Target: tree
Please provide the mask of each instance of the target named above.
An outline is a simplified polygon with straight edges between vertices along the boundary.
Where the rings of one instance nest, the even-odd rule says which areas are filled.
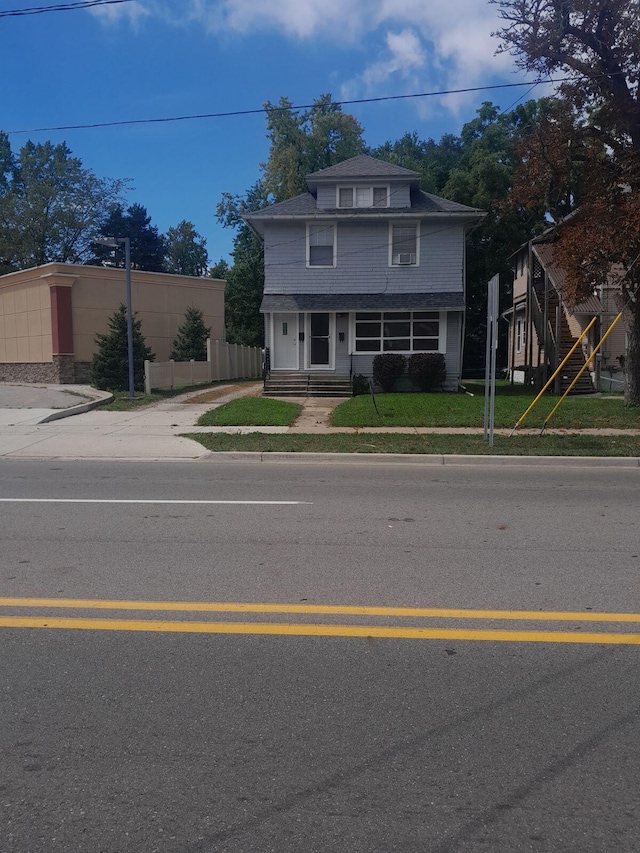
[[[104,390],[127,390],[129,386],[128,361],[127,312],[125,304],[121,303],[118,309],[108,321],[109,329],[108,334],[97,334],[95,340],[98,348],[93,357],[91,365],[91,382],[96,388]],[[132,325],[133,331],[134,390],[144,390],[144,360],[154,361],[155,357],[150,348],[147,347],[141,329],[141,323],[134,313]]]
[[[165,272],[191,276],[202,276],[206,274],[208,263],[208,254],[206,248],[206,241],[195,229],[193,223],[183,220],[174,228],[169,228],[165,238]]]
[[[209,277],[216,279],[226,279],[230,269],[229,265],[226,260],[221,258],[219,261],[210,268],[208,273]]]
[[[130,237],[131,269],[158,272],[164,272],[165,248],[165,238],[160,235],[156,226],[151,225],[151,218],[143,205],[135,203],[126,209],[120,204],[113,206],[101,224],[101,235],[115,237]],[[114,257],[114,250],[100,246],[94,246],[94,253],[91,263],[99,265]],[[117,248],[115,252],[115,267],[125,267],[124,248]]]
[[[500,50],[512,53],[521,67],[545,76],[560,73],[568,79],[559,88],[555,107],[523,136],[521,151],[524,162],[513,194],[516,202],[531,210],[542,201],[546,215],[556,225],[555,259],[564,268],[568,281],[567,299],[576,303],[593,293],[595,287],[612,275],[618,278],[628,331],[629,349],[625,363],[627,404],[640,405],[640,21],[637,0],[495,0],[505,25],[496,35],[501,39]],[[568,206],[575,210],[570,217],[561,218]]]
[[[263,208],[270,202],[263,183],[259,181],[243,196],[233,196],[226,192],[217,207],[217,218],[224,226],[237,228],[233,243],[233,266],[226,276],[225,296],[226,334],[228,342],[252,346],[262,346],[264,342],[264,331],[262,318],[259,310],[264,286],[264,255],[261,241],[242,218],[242,214]]]
[[[0,133],[0,269],[4,272],[26,268],[53,261],[78,263],[90,256],[92,240],[100,233],[101,223],[110,208],[119,201],[127,182],[99,178],[90,170],[83,167],[80,159],[73,157],[65,142],[54,145],[49,141],[38,145],[28,141],[15,157],[12,153],[6,135]]]
[[[275,106],[267,101],[264,105],[267,116],[267,135],[270,141],[270,152],[268,161],[262,166],[264,187],[276,202],[293,197],[306,191],[305,176],[364,152],[363,129],[355,117],[342,111],[341,107],[333,103],[330,93],[319,96],[308,111],[294,111],[292,102],[283,96]]]
[[[211,329],[205,326],[202,311],[196,307],[188,307],[186,310],[184,323],[179,327],[172,345],[170,358],[176,361],[188,361],[192,359],[199,361],[207,361],[207,340],[210,336]]]

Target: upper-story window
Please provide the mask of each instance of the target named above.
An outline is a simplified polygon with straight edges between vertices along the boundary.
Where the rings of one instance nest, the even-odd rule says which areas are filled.
[[[326,223],[308,223],[307,228],[307,266],[312,267],[335,267],[336,263],[336,229],[334,223]]]
[[[339,186],[337,192],[337,206],[340,208],[350,208],[389,207],[389,190],[388,186]]]
[[[390,266],[417,266],[419,263],[419,237],[418,223],[410,224],[390,224],[390,258],[389,262]]]

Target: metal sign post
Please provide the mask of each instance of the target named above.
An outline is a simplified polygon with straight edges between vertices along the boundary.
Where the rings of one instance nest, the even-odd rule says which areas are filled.
[[[489,448],[494,446],[495,399],[496,368],[498,339],[499,284],[499,276],[495,275],[488,284],[487,310],[486,345],[485,388],[484,425],[484,440],[489,442]]]

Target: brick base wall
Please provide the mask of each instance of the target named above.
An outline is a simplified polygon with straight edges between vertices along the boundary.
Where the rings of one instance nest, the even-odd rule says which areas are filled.
[[[65,356],[55,355],[52,363],[0,363],[0,382],[44,383],[51,384],[90,384],[90,362],[80,362],[74,363],[72,356]]]
[[[53,363],[0,363],[0,381],[9,382],[30,382],[34,383],[38,382],[53,383],[57,382]]]

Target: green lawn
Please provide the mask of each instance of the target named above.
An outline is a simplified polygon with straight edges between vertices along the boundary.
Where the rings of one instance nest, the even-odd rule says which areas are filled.
[[[199,442],[212,451],[339,453],[365,453],[493,455],[550,456],[640,457],[640,436],[546,435],[542,437],[517,435],[512,438],[498,435],[493,448],[489,448],[481,435],[446,435],[366,434],[331,434],[317,435],[291,434],[269,435],[256,433],[242,436],[238,435],[193,433],[185,436]]]
[[[231,401],[202,415],[197,422],[199,426],[290,426],[300,414],[302,407],[298,404],[267,398],[246,397]]]
[[[475,396],[463,393],[403,394],[380,394],[375,397],[378,413],[369,394],[352,398],[339,405],[333,412],[331,423],[335,427],[428,426],[454,427],[459,426],[482,427],[484,423],[484,383],[468,382],[466,386]],[[609,398],[591,397],[567,397],[549,423],[549,427],[566,428],[614,428],[623,429],[640,428],[640,407],[625,407],[622,397]],[[500,383],[496,388],[495,427],[513,427],[536,396],[528,388]],[[560,398],[546,393],[520,426],[539,428]]]

